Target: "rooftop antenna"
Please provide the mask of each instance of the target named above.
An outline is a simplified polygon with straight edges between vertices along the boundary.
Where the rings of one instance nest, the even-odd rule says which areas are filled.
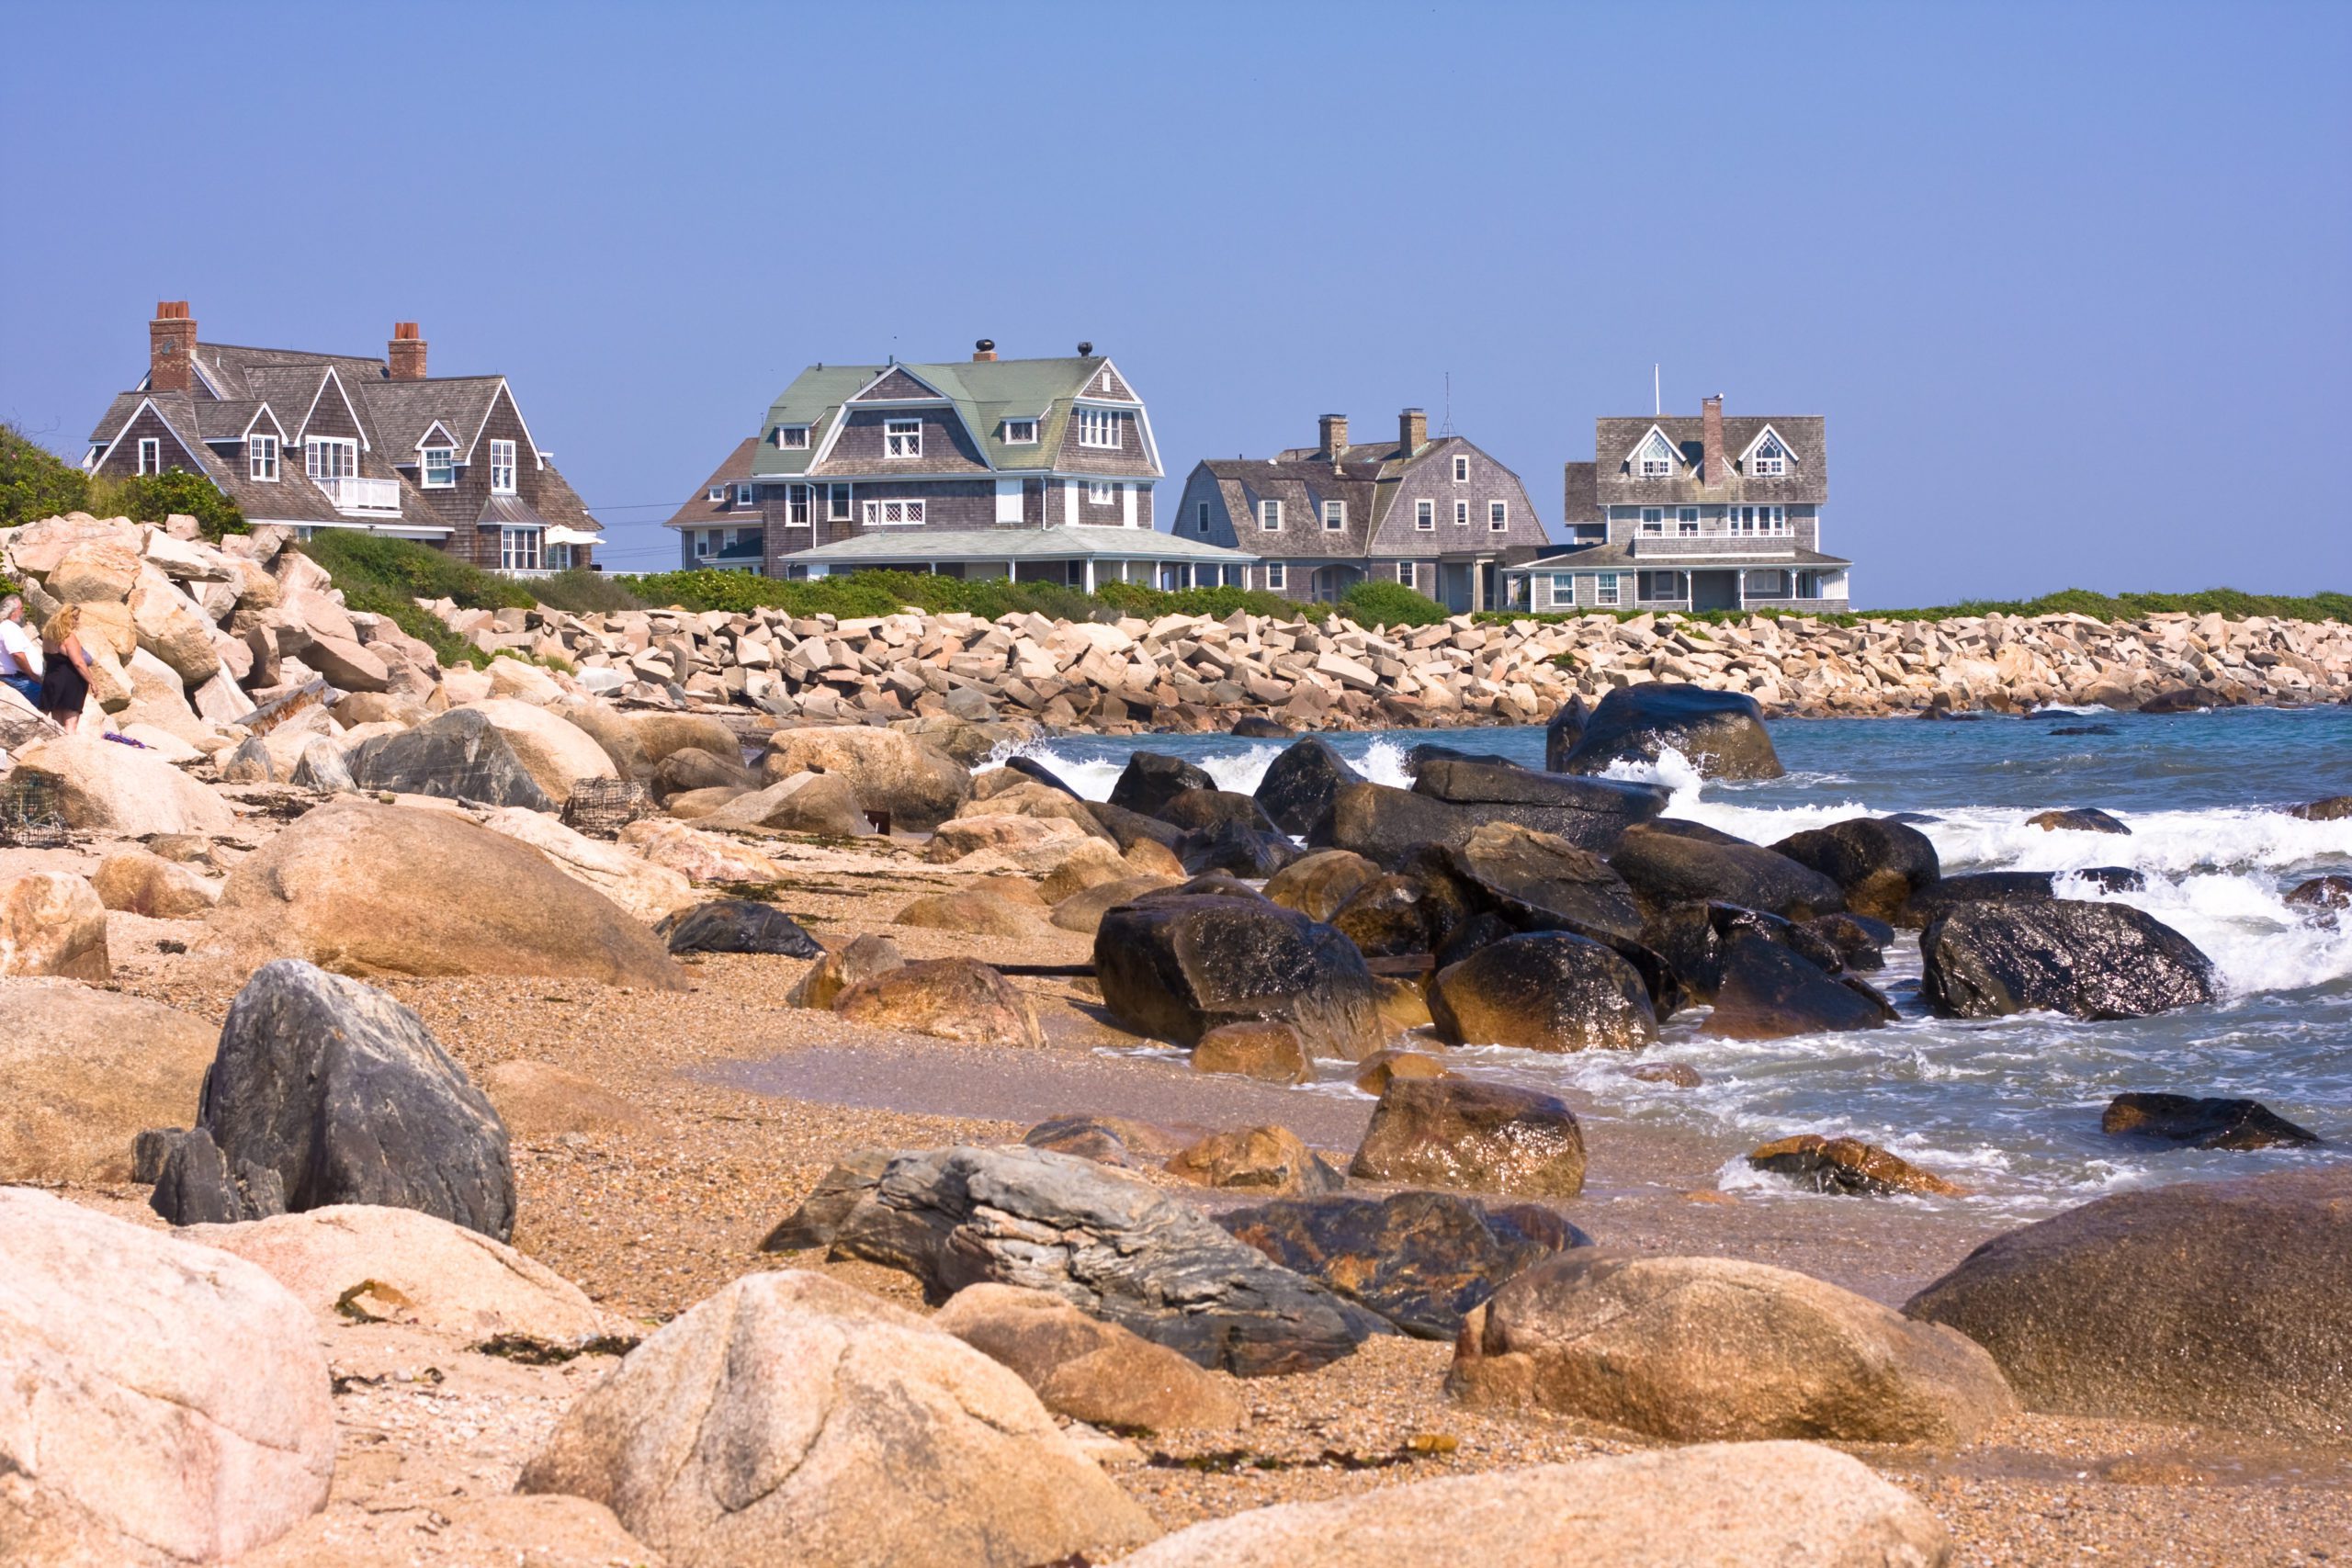
[[[1660,368],[1657,363],[1654,363],[1653,370],[1654,390],[1654,417],[1662,416],[1662,399],[1660,389]]]
[[[1445,372],[1443,380],[1444,393],[1443,415],[1440,431],[1441,437],[1453,435],[1454,431],[1451,416],[1451,378],[1450,370]]]

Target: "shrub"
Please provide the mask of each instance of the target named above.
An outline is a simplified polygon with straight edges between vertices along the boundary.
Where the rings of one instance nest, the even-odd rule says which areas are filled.
[[[1365,626],[1429,626],[1447,619],[1449,611],[1432,600],[1398,582],[1366,580],[1356,582],[1342,593],[1339,608],[1350,618]]]
[[[1299,614],[1299,607],[1275,595],[1227,587],[1164,591],[1117,581],[1102,583],[1093,594],[1060,584],[876,570],[804,580],[769,579],[744,572],[704,569],[620,579],[625,589],[648,604],[739,614],[776,607],[795,615],[870,616],[892,614],[910,606],[933,612],[963,612],[989,619],[1029,612],[1064,620],[1112,619],[1124,615],[1148,617],[1170,614],[1225,616],[1238,609],[1288,617]]]
[[[90,484],[86,476],[28,438],[16,426],[0,423],[0,526],[14,526],[54,515],[88,509]]]
[[[1909,608],[1874,608],[1855,613],[1799,615],[1761,606],[1750,611],[1673,612],[1688,622],[1718,624],[1741,621],[1757,613],[1772,618],[1806,618],[1849,626],[1864,620],[1900,621],[1939,621],[1994,615],[2024,618],[2071,613],[2108,622],[2132,621],[2154,614],[2222,615],[2232,619],[2256,616],[2312,621],[2352,621],[2352,593],[2324,591],[2307,596],[2256,595],[2226,587],[2186,593],[2131,592],[2112,596],[2086,590],[2068,589],[2026,601],[1970,600],[1941,606]],[[1489,624],[1525,620],[1554,624],[1601,613],[1623,621],[1647,612],[1632,609],[1600,610],[1586,608],[1571,612],[1487,611],[1475,618]]]
[[[194,516],[204,537],[216,542],[225,536],[251,532],[237,504],[205,477],[175,468],[159,474],[113,480],[96,479],[91,486],[92,509],[102,515],[127,517],[137,522],[161,523],[175,513]]]
[[[458,557],[418,542],[352,529],[322,527],[294,546],[327,570],[346,592],[358,585],[394,594],[404,600],[448,598],[461,608],[530,608],[537,602],[520,581],[486,572]]]
[[[645,604],[618,580],[606,574],[575,568],[524,584],[543,606],[577,614],[605,613],[646,608]]]

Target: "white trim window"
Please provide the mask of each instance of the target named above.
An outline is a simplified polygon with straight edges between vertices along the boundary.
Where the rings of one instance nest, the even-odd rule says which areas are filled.
[[[490,490],[492,494],[512,495],[516,493],[516,441],[493,439],[490,443]]]
[[[804,484],[787,486],[785,525],[788,527],[807,527],[812,525],[811,486]]]
[[[424,489],[449,489],[455,486],[455,453],[453,446],[422,447],[420,455],[420,482]],[[715,492],[712,499],[718,499]]]
[[[1114,481],[1088,480],[1086,486],[1086,498],[1089,504],[1102,506],[1113,504],[1117,499],[1117,486]]]
[[[714,553],[718,530],[698,529],[694,532],[693,543],[694,554],[698,560],[707,558]]]
[[[922,456],[922,421],[918,418],[892,418],[885,421],[884,457],[890,459],[915,458]]]
[[[1470,476],[1470,463],[1467,456],[1456,455],[1453,460],[1453,479],[1455,483],[1468,482]]]
[[[1726,509],[1728,530],[1735,536],[1780,536],[1789,533],[1784,506],[1735,506]]]
[[[1611,572],[1594,573],[1595,604],[1612,608],[1620,604],[1619,574]]]
[[[305,440],[305,475],[313,479],[332,479],[356,477],[357,472],[357,445],[356,440],[348,438],[310,437]]]
[[[1435,527],[1435,502],[1431,499],[1423,499],[1416,501],[1415,518],[1416,531],[1433,532]]]
[[[1664,532],[1664,509],[1659,507],[1645,507],[1640,510],[1639,532],[1645,536],[1661,536]]]
[[[1701,532],[1701,510],[1695,506],[1684,506],[1678,509],[1677,528],[1678,535],[1683,536],[1698,536]]]
[[[506,527],[502,529],[501,569],[509,571],[534,571],[543,570],[543,531],[536,527]]]
[[[1576,603],[1575,573],[1551,573],[1550,578],[1550,592],[1551,603],[1555,606],[1563,604],[1572,605]]]
[[[1277,561],[1265,563],[1265,587],[1271,591],[1283,591],[1286,587],[1286,563]]]
[[[1470,502],[1465,500],[1456,500],[1453,505],[1453,523],[1456,527],[1467,527],[1470,520]]]
[[[1674,470],[1674,456],[1672,447],[1662,433],[1654,430],[1637,452],[1634,468],[1639,478],[1652,479],[1671,477]]]
[[[806,424],[778,425],[775,434],[775,444],[779,449],[791,450],[807,450],[810,445],[810,428]]]
[[[1780,477],[1787,474],[1789,453],[1775,433],[1768,432],[1761,442],[1755,449],[1750,459],[1749,471],[1755,477]]]
[[[1416,585],[1416,564],[1408,560],[1401,560],[1396,563],[1396,582],[1410,589]]]
[[[152,437],[139,438],[137,449],[137,475],[143,476],[161,473],[160,439]]]
[[[864,503],[864,519],[866,526],[904,526],[920,525],[924,523],[925,502],[920,499],[892,499],[888,500],[869,500]]]
[[[1322,522],[1326,532],[1343,532],[1346,526],[1346,502],[1337,500],[1327,500],[1322,504]]]
[[[756,503],[756,492],[753,485],[747,482],[740,482],[734,488],[733,507],[740,510],[752,508]]]
[[[1007,419],[1004,423],[1003,444],[1007,446],[1034,446],[1039,442],[1039,422],[1034,418],[1022,419]]]
[[[1196,528],[1198,533],[1205,536],[1211,532],[1211,506],[1209,502],[1204,502],[1196,503]]]
[[[845,483],[837,483],[828,486],[828,521],[848,522],[853,517],[852,485]]]
[[[1509,528],[1509,504],[1507,500],[1490,500],[1488,506],[1489,518],[1488,525],[1490,532],[1507,532]]]
[[[709,486],[707,498],[709,502],[718,503],[725,501],[728,491],[728,488],[724,483]]]
[[[249,436],[247,441],[249,478],[254,481],[277,482],[280,476],[280,457],[278,439],[276,435],[256,434]]]
[[[1088,407],[1079,409],[1079,445],[1083,447],[1115,450],[1123,448],[1126,415],[1121,411]]]
[[[1279,532],[1283,525],[1283,502],[1278,500],[1261,500],[1259,505],[1259,517],[1261,529],[1264,532]]]

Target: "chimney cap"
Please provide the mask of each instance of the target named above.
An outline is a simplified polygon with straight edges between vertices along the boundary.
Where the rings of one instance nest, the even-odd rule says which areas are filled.
[[[996,345],[993,339],[983,337],[976,340],[974,346],[977,351],[983,352],[994,351]]]
[[[186,300],[172,301],[158,301],[155,320],[185,320],[189,318],[189,303]]]
[[[1091,356],[1093,353],[1094,345],[1091,341],[1080,341],[1077,345],[1077,353],[1081,357]]]
[[[394,341],[421,341],[419,322],[413,321],[396,321],[393,327],[392,337]]]

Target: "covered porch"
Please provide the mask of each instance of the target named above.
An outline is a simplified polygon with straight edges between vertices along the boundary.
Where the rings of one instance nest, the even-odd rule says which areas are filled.
[[[777,564],[788,577],[819,577],[865,570],[895,570],[966,578],[1053,583],[1091,592],[1105,582],[1117,581],[1168,590],[1219,586],[1248,586],[1254,555],[1150,530],[1067,525],[1051,527],[874,532],[788,554]]]

